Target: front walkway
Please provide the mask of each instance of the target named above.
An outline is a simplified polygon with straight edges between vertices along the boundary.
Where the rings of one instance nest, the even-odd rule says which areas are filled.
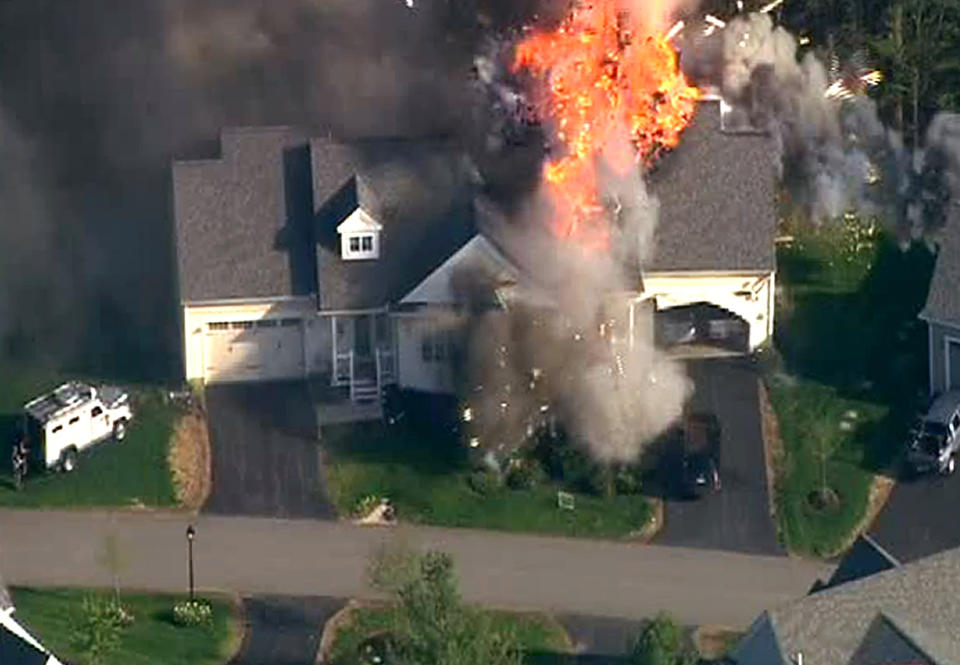
[[[465,600],[494,606],[639,619],[665,609],[685,623],[745,626],[762,610],[805,594],[817,579],[828,579],[833,567],[819,562],[693,549],[531,536],[469,530],[402,527],[410,543],[443,549],[455,556]],[[279,520],[201,515],[196,521],[195,558],[198,587],[252,594],[317,595],[348,597],[370,597],[364,579],[369,556],[384,540],[396,536],[395,530],[312,520]],[[108,535],[114,532],[125,564],[121,584],[132,589],[184,591],[187,579],[185,530],[190,516],[173,513],[130,513],[0,510],[0,568],[11,585],[110,586],[112,574],[99,562]]]

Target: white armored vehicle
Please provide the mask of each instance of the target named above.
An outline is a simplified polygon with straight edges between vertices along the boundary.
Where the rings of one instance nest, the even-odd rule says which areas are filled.
[[[76,466],[79,452],[95,443],[110,437],[120,442],[125,436],[127,427],[133,415],[128,394],[120,388],[109,386],[96,387],[79,382],[67,382],[51,392],[31,401],[24,406],[24,441],[30,461],[37,466],[71,472]]]

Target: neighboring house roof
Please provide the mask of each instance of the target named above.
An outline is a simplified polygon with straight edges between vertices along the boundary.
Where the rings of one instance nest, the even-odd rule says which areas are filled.
[[[209,160],[174,162],[173,167],[173,190],[176,244],[181,300],[188,301],[309,295],[316,292],[316,272],[309,241],[312,206],[310,179],[309,145],[306,137],[294,129],[285,127],[225,129],[221,134],[221,158]]]
[[[960,663],[960,635],[955,631],[960,622],[960,549],[955,549],[816,593],[761,615],[733,654],[733,661],[739,665],[765,665],[772,661],[758,659],[754,654],[763,653],[772,633],[781,659],[785,663],[795,662],[796,654],[803,654],[803,665],[878,665],[891,662],[942,665]],[[900,654],[902,661],[888,659],[891,654]],[[875,659],[876,654],[885,654],[886,660]]]
[[[5,665],[61,665],[60,661],[48,653],[37,640],[32,637],[13,617],[13,609],[0,610],[0,664]]]
[[[654,237],[654,252],[646,267],[646,271],[770,271],[775,269],[776,199],[776,166],[773,146],[768,136],[758,133],[725,133],[720,130],[720,101],[701,101],[692,121],[682,134],[677,148],[661,157],[649,175],[651,191],[659,198],[660,211]]]
[[[954,214],[941,232],[938,244],[939,248],[925,306],[920,315],[924,319],[960,326],[960,214]]]
[[[864,535],[858,538],[843,557],[829,580],[822,588],[830,588],[894,568],[901,563],[896,559],[868,535]]]
[[[321,308],[328,310],[379,308],[398,301],[474,236],[475,228],[472,202],[474,177],[470,163],[462,152],[446,140],[373,139],[345,144],[315,138],[311,143],[313,174],[313,197],[316,204],[316,250]],[[342,260],[337,226],[359,207],[381,226],[379,258],[367,260]]]

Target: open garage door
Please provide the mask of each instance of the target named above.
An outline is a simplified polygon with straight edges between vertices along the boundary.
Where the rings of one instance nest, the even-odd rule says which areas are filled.
[[[212,322],[207,325],[204,342],[205,380],[211,382],[257,381],[294,378],[301,378],[304,374],[304,360],[303,321],[297,318],[283,318],[252,321]]]
[[[690,305],[674,307],[657,311],[655,315],[655,338],[659,347],[669,349],[699,351],[695,355],[730,354],[744,354],[749,352],[749,324],[734,313],[709,303],[697,303]]]

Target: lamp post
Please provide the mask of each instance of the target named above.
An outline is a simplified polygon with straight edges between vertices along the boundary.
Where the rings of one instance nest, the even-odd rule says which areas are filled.
[[[193,555],[193,543],[196,533],[194,526],[191,523],[186,530],[186,535],[188,547],[188,564],[189,586],[189,599],[192,603],[194,599],[194,578]]]

